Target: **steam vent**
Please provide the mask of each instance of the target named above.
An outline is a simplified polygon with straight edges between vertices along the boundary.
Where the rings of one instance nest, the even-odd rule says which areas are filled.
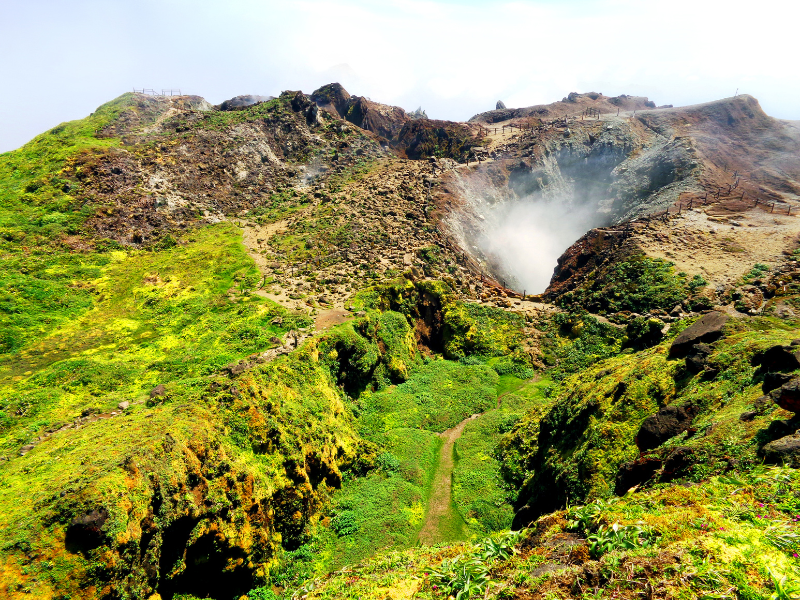
[[[81,120],[58,125],[0,158],[0,598],[82,600],[564,599],[795,598],[800,586],[800,417],[800,123],[772,118],[748,94],[685,107],[659,106],[645,97],[572,92],[552,104],[490,110],[463,122],[437,120],[431,106],[409,111],[354,94],[335,82],[311,92],[286,91],[275,97],[243,94],[214,106],[200,96],[125,93]]]

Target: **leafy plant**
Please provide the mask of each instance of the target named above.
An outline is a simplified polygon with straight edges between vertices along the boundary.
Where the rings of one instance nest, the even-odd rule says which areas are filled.
[[[478,544],[481,557],[485,560],[498,560],[505,561],[511,558],[517,551],[515,546],[521,536],[521,532],[515,532],[511,531],[500,536],[487,538]]]
[[[611,551],[621,549],[634,549],[638,547],[649,547],[656,537],[651,529],[640,526],[623,526],[615,522],[610,528],[600,525],[596,533],[588,536],[589,550],[591,556],[596,559]]]
[[[800,535],[795,532],[790,526],[786,525],[769,526],[764,533],[764,538],[771,544],[777,548],[786,552],[796,553],[800,548]]]
[[[395,455],[390,452],[384,452],[378,456],[377,461],[378,467],[387,474],[391,474],[397,472],[400,467],[400,460]]]
[[[432,570],[430,574],[436,588],[441,590],[446,596],[452,596],[457,600],[466,600],[484,595],[487,589],[489,581],[489,570],[486,564],[477,557],[460,555],[452,559],[445,559],[438,568]]]
[[[774,591],[770,597],[770,600],[795,600],[800,598],[800,584],[797,580],[791,579],[785,574],[783,575],[773,572],[768,566],[767,571]]]
[[[595,528],[599,524],[603,517],[603,511],[610,505],[601,499],[583,506],[569,507],[567,511],[568,528],[573,530],[582,531],[590,531]]]

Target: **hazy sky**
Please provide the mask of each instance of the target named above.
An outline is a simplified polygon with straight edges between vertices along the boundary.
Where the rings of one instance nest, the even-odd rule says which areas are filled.
[[[800,120],[800,82],[797,43],[800,32],[800,2],[765,0],[754,2],[691,0],[546,0],[507,2],[468,0],[297,1],[247,0],[7,0],[0,11],[0,152],[12,149],[60,122],[86,116],[99,105],[133,88],[180,88],[183,92],[200,95],[214,103],[244,93],[275,95],[286,88],[308,91],[337,79],[352,93],[413,110],[421,105],[432,118],[462,120],[491,107],[501,98],[510,107],[557,101],[572,91],[646,95],[659,104],[685,105],[732,96],[736,90],[756,96],[769,115]]]

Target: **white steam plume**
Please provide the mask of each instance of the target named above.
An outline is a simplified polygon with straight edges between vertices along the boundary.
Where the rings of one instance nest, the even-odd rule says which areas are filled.
[[[573,243],[591,228],[609,224],[608,200],[584,193],[576,194],[575,183],[563,179],[555,160],[545,161],[546,185],[539,179],[532,183],[536,191],[520,197],[505,185],[499,186],[484,171],[466,175],[456,174],[456,181],[464,204],[459,212],[452,215],[448,224],[452,233],[458,238],[463,248],[484,265],[489,274],[500,280],[505,280],[507,287],[530,293],[542,293],[549,284],[559,256]],[[532,187],[524,184],[523,189]]]

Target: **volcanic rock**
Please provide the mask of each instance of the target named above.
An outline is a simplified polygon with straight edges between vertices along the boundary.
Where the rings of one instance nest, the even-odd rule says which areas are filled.
[[[507,108],[506,106],[502,100],[498,100],[496,104],[496,110],[502,110]]]
[[[154,388],[151,391],[149,395],[151,399],[153,398],[165,396],[166,394],[166,389],[163,384],[159,384]]]
[[[669,356],[672,358],[686,356],[694,345],[701,342],[709,343],[719,339],[723,334],[723,328],[728,319],[728,315],[715,311],[705,314],[692,325],[680,333],[673,342],[669,351]]]
[[[623,495],[634,486],[640,485],[652,478],[657,471],[662,467],[662,463],[661,459],[650,457],[646,457],[622,464],[619,469],[616,477],[615,486],[615,493],[620,496]]]
[[[773,391],[771,395],[779,406],[784,409],[791,412],[800,412],[800,378],[794,378],[783,385],[778,389]]]
[[[698,373],[704,370],[708,363],[708,356],[712,353],[712,349],[708,344],[700,343],[692,346],[690,353],[686,357],[686,366],[689,371],[693,373]]]
[[[313,92],[310,96],[311,100],[316,103],[319,108],[343,118],[347,114],[348,105],[351,95],[338,83],[332,83],[321,87]]]
[[[800,434],[795,433],[781,438],[771,442],[762,447],[759,453],[767,463],[774,464],[786,464],[792,467],[796,467],[800,466]]]
[[[792,371],[800,368],[800,349],[792,345],[776,345],[754,355],[751,364],[759,366],[763,372],[787,371]]]
[[[108,511],[102,507],[87,512],[82,515],[76,516],[67,528],[65,544],[68,550],[75,552],[85,552],[100,546],[103,542],[105,537],[102,528],[109,516]]]
[[[779,388],[792,379],[792,375],[785,373],[766,373],[764,376],[764,380],[762,384],[762,390],[764,394],[768,394],[774,390]]]
[[[660,481],[668,482],[686,475],[691,467],[696,462],[695,457],[695,449],[688,447],[678,447],[673,450],[664,462],[664,466]]]
[[[667,406],[644,420],[634,442],[641,451],[646,451],[657,447],[667,440],[689,429],[692,421],[700,410],[694,406]]]

